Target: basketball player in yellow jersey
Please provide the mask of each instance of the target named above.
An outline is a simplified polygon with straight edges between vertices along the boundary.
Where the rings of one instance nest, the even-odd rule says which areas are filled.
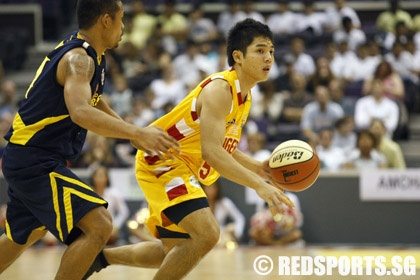
[[[138,244],[106,249],[97,257],[89,272],[98,271],[109,264],[123,264],[137,266],[159,268],[154,278],[159,280],[182,279],[219,240],[219,227],[211,211],[205,194],[199,183],[206,185],[213,183],[220,175],[241,185],[253,188],[268,203],[274,215],[280,212],[282,202],[292,207],[292,203],[279,188],[266,182],[272,180],[268,174],[268,164],[253,159],[236,149],[251,106],[251,89],[258,82],[267,80],[270,69],[274,61],[274,50],[272,34],[266,25],[251,19],[246,19],[233,27],[228,36],[227,44],[228,62],[232,68],[226,71],[214,74],[203,81],[179,104],[170,112],[152,124],[163,129],[180,142],[181,153],[163,162],[157,155],[139,151],[137,155],[136,173],[138,181],[148,202],[151,214],[147,224],[149,231],[162,242],[143,242]]]

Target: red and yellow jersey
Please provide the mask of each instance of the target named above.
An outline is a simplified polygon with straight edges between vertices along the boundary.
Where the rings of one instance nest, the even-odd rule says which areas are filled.
[[[236,71],[233,69],[228,70],[211,75],[203,81],[182,100],[172,111],[155,121],[152,125],[160,127],[177,140],[180,144],[181,153],[175,157],[186,164],[199,181],[204,185],[208,185],[217,180],[220,174],[207,163],[203,160],[201,150],[200,124],[200,120],[197,114],[196,105],[197,99],[203,88],[215,79],[221,79],[225,80],[229,83],[232,96],[232,104],[230,112],[225,118],[226,128],[225,139],[223,145],[225,150],[232,154],[237,147],[241,136],[243,126],[246,122],[252,102],[250,91],[244,100],[242,98],[240,86]],[[150,156],[139,150],[137,156],[137,160],[142,161],[157,172],[159,170],[165,171],[164,166],[169,166],[168,162],[161,162],[157,156]]]

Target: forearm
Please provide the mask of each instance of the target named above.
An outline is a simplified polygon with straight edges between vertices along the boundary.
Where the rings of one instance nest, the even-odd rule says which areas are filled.
[[[250,172],[254,167],[256,170],[256,167],[248,166],[251,170],[244,166],[236,160],[226,151],[221,147],[207,154],[205,152],[203,155],[203,159],[208,163],[216,170],[225,178],[241,185],[246,186],[252,188],[256,190],[263,184],[264,184],[264,180],[254,172]]]
[[[139,137],[138,133],[139,133],[138,127],[135,126],[126,122],[121,119],[115,117],[96,108],[88,106],[82,106],[75,110],[70,116],[73,122],[82,127],[97,134],[107,137],[117,138],[124,139],[135,139]],[[88,118],[84,116],[89,116]]]

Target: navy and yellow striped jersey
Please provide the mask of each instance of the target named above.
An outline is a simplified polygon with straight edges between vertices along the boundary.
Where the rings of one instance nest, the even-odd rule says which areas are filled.
[[[25,97],[13,121],[12,127],[5,136],[6,140],[13,144],[30,147],[40,148],[60,155],[66,159],[73,159],[80,153],[86,136],[86,130],[71,121],[64,97],[64,88],[58,84],[56,77],[57,67],[60,60],[69,50],[79,47],[83,47],[86,51],[88,55],[92,57],[95,62],[96,68],[94,75],[90,83],[92,94],[91,105],[95,107],[101,96],[103,88],[105,75],[105,58],[103,54],[97,55],[95,50],[85,41],[78,36],[78,32],[76,31],[69,35],[51,52],[46,57],[38,69],[34,79],[26,92]]]

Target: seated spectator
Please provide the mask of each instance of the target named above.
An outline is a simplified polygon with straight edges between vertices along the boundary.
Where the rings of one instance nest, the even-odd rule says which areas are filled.
[[[366,41],[366,36],[364,32],[360,29],[354,26],[354,25],[351,18],[349,17],[343,17],[342,20],[341,28],[340,28],[333,33],[333,39],[336,44],[337,44],[343,41],[347,41],[349,50],[354,52],[357,50],[358,46],[365,43]]]
[[[304,5],[303,13],[297,13],[298,17],[296,23],[296,31],[308,39],[313,39],[313,36],[319,36],[323,34],[327,24],[326,16],[324,12],[317,12],[315,6],[315,1],[306,1],[302,4]]]
[[[317,146],[319,138],[318,134],[321,129],[328,128],[332,128],[335,122],[340,118],[344,116],[344,112],[340,105],[336,103],[331,101],[330,93],[328,88],[324,86],[318,86],[315,90],[315,96],[316,100],[309,103],[303,108],[302,116],[300,126],[303,134],[307,141],[311,143],[313,146]]]
[[[376,82],[381,82],[384,92],[383,91],[384,96],[392,100],[397,101],[404,101],[404,86],[403,82],[401,78],[393,69],[391,64],[385,60],[382,60],[377,66],[374,73],[372,77],[367,77],[364,82],[362,92],[363,95],[367,95],[371,93],[374,82],[376,79]]]
[[[256,1],[254,0],[245,0],[243,10],[247,18],[251,18],[260,22],[265,23],[265,19],[261,12],[255,10],[255,6],[254,5]]]
[[[108,241],[108,245],[115,244],[118,240],[120,236],[120,230],[125,223],[129,215],[129,210],[127,205],[120,193],[116,188],[111,187],[111,183],[108,169],[104,166],[98,165],[93,171],[90,177],[90,183],[95,192],[105,199],[108,203],[107,211],[111,214],[112,218],[113,228],[110,238]]]
[[[333,145],[333,137],[334,133],[333,129],[327,128],[329,129],[322,129],[319,133],[319,142],[316,148],[316,152],[321,162],[321,169],[329,171],[336,171],[341,169],[343,164],[346,162],[346,155],[344,149],[337,146]]]
[[[330,62],[331,71],[332,71],[335,77],[342,79],[348,82],[353,81],[357,79],[357,75],[354,70],[357,66],[357,57],[355,53],[348,48],[348,43],[345,39],[337,44],[337,50],[338,50],[335,54],[333,58]]]
[[[302,38],[298,37],[295,37],[291,39],[290,44],[290,53],[293,58],[293,65],[294,71],[303,75],[307,78],[315,72],[315,64],[314,60],[309,54],[305,53],[305,42]]]
[[[174,0],[165,0],[163,12],[157,16],[157,27],[159,28],[154,31],[157,32],[165,39],[172,40],[175,44],[174,49],[170,48],[170,47],[165,49],[173,55],[176,55],[180,50],[184,43],[187,36],[188,31],[187,20],[186,16],[179,12],[175,9],[176,1]]]
[[[209,18],[204,16],[203,10],[201,4],[199,4],[194,6],[189,14],[188,19],[188,32],[187,39],[192,41],[197,44],[208,43],[216,40],[219,36],[217,28],[214,22]]]
[[[10,114],[14,115],[17,111],[18,98],[19,98],[16,87],[17,87],[16,82],[15,82],[11,80],[5,80],[2,82],[0,82],[0,89],[1,87],[0,94],[1,97],[0,102],[0,116],[4,114]]]
[[[284,205],[283,206],[284,211],[282,215],[278,214],[274,218],[269,209],[265,208],[255,213],[251,218],[248,233],[252,241],[253,241],[258,245],[278,245],[299,244],[299,241],[304,242],[302,239],[302,233],[300,229],[303,224],[303,216],[300,208],[300,204],[297,196],[293,193],[288,192],[287,195],[294,204],[296,208],[290,208]]]
[[[153,93],[154,97],[152,103],[151,102],[152,109],[162,111],[165,104],[169,103],[178,104],[187,93],[187,89],[185,84],[181,79],[176,78],[173,64],[169,64],[163,69],[162,78],[159,78],[152,81],[149,87],[150,92]]]
[[[355,169],[361,171],[372,169],[376,169],[387,168],[386,159],[384,155],[376,150],[377,144],[376,139],[372,133],[367,130],[362,130],[358,132],[357,141],[356,147],[350,155],[347,162],[345,163],[344,167],[350,169]]]
[[[395,42],[399,42],[404,45],[407,44],[411,37],[413,36],[411,30],[406,26],[405,22],[401,21],[399,21],[398,23],[397,21],[395,28],[395,32],[387,32],[383,41],[383,47],[384,47],[386,51],[391,51],[393,46]]]
[[[273,33],[276,42],[285,42],[289,35],[294,34],[296,30],[296,20],[297,18],[295,13],[288,8],[288,2],[284,0],[279,0],[281,1],[277,1],[277,9],[268,16],[266,23],[270,28]]]
[[[218,181],[208,186],[203,186],[203,190],[204,190],[207,196],[209,203],[211,209],[215,217],[221,228],[221,233],[219,243],[219,245],[230,248],[237,245],[241,238],[243,234],[245,227],[245,217],[233,202],[231,199],[222,195],[220,185]]]
[[[325,11],[326,15],[328,28],[332,31],[336,31],[336,30],[340,29],[343,17],[349,17],[356,28],[361,28],[361,23],[356,11],[351,7],[348,6],[346,0],[334,0],[334,5],[328,5]]]
[[[370,94],[361,98],[356,101],[355,110],[355,121],[356,129],[359,130],[367,129],[371,123],[373,119],[381,119],[384,123],[389,137],[392,137],[394,132],[398,126],[399,118],[399,112],[398,105],[392,100],[385,96],[385,91],[383,83],[379,80],[373,80],[371,85]]]
[[[330,93],[331,97],[331,101],[332,101],[340,105],[347,116],[353,116],[354,114],[356,98],[350,96],[346,96],[345,91],[345,82],[340,79],[333,79],[329,82],[328,86]]]
[[[377,18],[376,26],[379,31],[384,33],[389,32],[395,32],[395,27],[396,23],[400,21],[405,22],[406,26],[411,29],[413,26],[413,22],[410,14],[406,11],[400,8],[400,0],[388,0],[388,9],[380,13]]]
[[[328,86],[331,80],[335,78],[334,75],[331,70],[328,59],[324,56],[321,56],[316,59],[316,69],[314,73],[309,77],[308,85],[307,88],[309,92],[313,93],[316,86],[320,85],[324,86]]]
[[[354,120],[352,116],[345,116],[337,120],[335,124],[335,127],[332,142],[332,146],[338,147],[342,149],[347,157],[356,146],[356,140],[357,136],[355,130]]]
[[[241,2],[237,0],[231,0],[227,1],[227,9],[222,11],[219,15],[217,19],[217,27],[220,33],[226,38],[230,29],[238,22],[245,19],[247,17],[246,16],[245,12],[241,10]]]
[[[133,0],[131,4],[131,20],[127,23],[124,31],[123,38],[121,44],[129,40],[138,50],[142,50],[145,46],[152,34],[156,26],[157,22],[156,16],[152,15],[153,14],[147,12],[144,1],[140,0]]]
[[[390,52],[385,55],[385,60],[389,62],[392,68],[403,80],[410,81],[415,84],[419,84],[419,77],[414,74],[413,70],[416,66],[413,65],[414,59],[413,55],[410,52],[406,50],[405,45],[398,41],[393,44],[391,52]]]
[[[304,76],[298,73],[293,73],[290,78],[292,88],[291,92],[283,92],[284,99],[283,100],[283,107],[280,119],[277,123],[271,124],[273,128],[270,132],[270,137],[278,141],[282,141],[287,140],[293,138],[302,138],[300,125],[302,117],[303,108],[309,103],[313,100],[313,95],[308,93],[306,90],[307,84],[306,80]]]
[[[112,108],[117,114],[121,116],[126,114],[132,110],[132,105],[133,91],[128,87],[126,78],[122,75],[117,75],[114,79],[114,89],[111,93],[109,98],[110,100],[110,104]]]
[[[405,161],[400,145],[389,137],[388,137],[386,128],[383,121],[379,119],[373,119],[370,125],[369,130],[375,137],[378,143],[377,150],[385,156],[387,161],[387,167],[397,169],[405,169],[406,165]]]
[[[381,61],[382,57],[378,55],[371,55],[371,47],[369,43],[366,43],[359,46],[356,53],[357,55],[357,63],[351,65],[353,68],[348,70],[352,73],[350,75],[353,77],[355,82],[362,81],[367,77],[373,76],[376,69],[378,65]]]

